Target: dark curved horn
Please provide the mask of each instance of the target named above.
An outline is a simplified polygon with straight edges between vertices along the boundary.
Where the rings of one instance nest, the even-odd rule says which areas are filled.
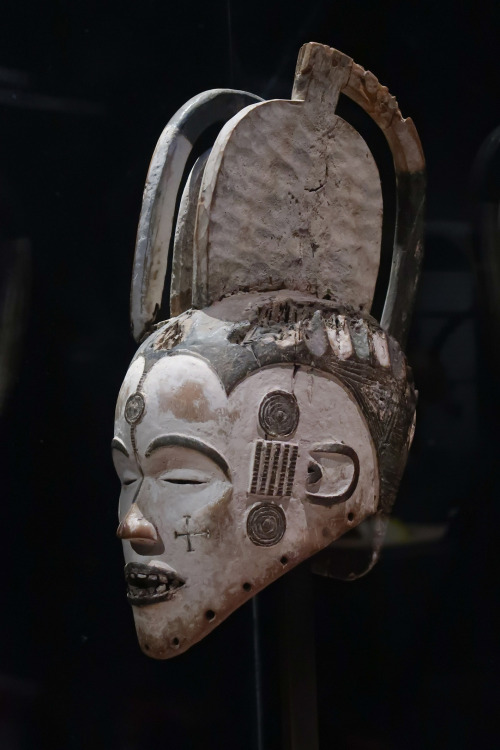
[[[403,118],[396,100],[371,72],[367,71],[346,55],[336,50],[332,50],[334,54],[332,62],[341,71],[344,81],[339,90],[363,108],[383,131],[392,153],[396,175],[397,210],[391,272],[380,325],[404,347],[410,323],[423,251],[423,227],[425,184],[425,162],[419,136],[412,120]],[[314,52],[314,48],[323,46],[315,43],[308,43],[301,48],[297,64],[293,98],[303,98],[309,84],[312,69],[310,59]]]
[[[383,131],[393,155],[396,178],[397,211],[391,271],[380,325],[404,347],[409,329],[423,253],[424,208],[426,179],[424,155],[419,137],[413,121],[402,117],[397,101],[372,73],[353,62],[349,79],[342,92],[362,107]]]

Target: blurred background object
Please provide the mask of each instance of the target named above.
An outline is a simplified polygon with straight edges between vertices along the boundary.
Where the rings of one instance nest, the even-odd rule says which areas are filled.
[[[18,367],[20,366],[23,347],[23,335],[25,331],[31,286],[31,250],[29,241],[25,239],[0,242],[0,413],[2,412],[8,396],[10,388],[15,381]]]

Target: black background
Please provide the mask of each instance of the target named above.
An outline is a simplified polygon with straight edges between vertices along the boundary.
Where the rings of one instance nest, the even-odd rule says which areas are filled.
[[[155,663],[140,654],[124,592],[120,543],[114,537],[119,486],[109,456],[115,398],[135,348],[128,324],[129,282],[141,196],[149,160],[164,125],[182,103],[203,89],[230,86],[268,97],[289,97],[297,52],[302,43],[313,40],[335,46],[372,71],[397,96],[403,115],[412,117],[420,133],[428,165],[427,256],[409,351],[420,393],[419,429],[395,513],[403,522],[448,523],[448,532],[440,544],[390,552],[367,578],[351,585],[310,576],[315,605],[320,749],[498,748],[498,587],[495,568],[499,516],[496,479],[498,394],[481,336],[472,271],[474,201],[470,189],[471,166],[482,142],[500,122],[499,71],[500,3],[441,0],[310,2],[203,2],[29,0],[2,4],[0,41],[0,231],[2,241],[29,237],[33,263],[29,311],[18,370],[2,418],[2,540],[0,674],[0,749],[36,748],[183,749],[257,748],[251,604],[243,607],[201,644],[172,661]],[[279,583],[261,595],[266,748],[280,747],[279,617]],[[4,71],[23,72],[13,82]]]

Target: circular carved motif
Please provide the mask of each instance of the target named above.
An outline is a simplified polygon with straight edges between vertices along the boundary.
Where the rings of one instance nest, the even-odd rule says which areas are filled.
[[[255,545],[262,546],[272,546],[281,541],[286,529],[286,520],[284,512],[279,506],[269,503],[262,503],[252,508],[247,519],[247,532],[250,539]]]
[[[295,432],[299,419],[299,408],[296,398],[293,394],[283,391],[273,391],[265,396],[259,408],[259,421],[261,426],[265,433],[274,437],[288,437]]]
[[[144,413],[145,407],[145,403],[143,395],[137,392],[128,398],[125,407],[125,419],[130,425],[135,424],[140,421]]]

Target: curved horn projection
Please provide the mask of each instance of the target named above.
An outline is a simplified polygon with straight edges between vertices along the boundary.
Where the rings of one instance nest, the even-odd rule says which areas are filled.
[[[391,271],[380,325],[405,348],[416,292],[423,252],[424,213],[426,180],[425,161],[419,136],[411,118],[404,119],[396,100],[371,72],[352,62],[351,74],[342,92],[363,108],[382,130],[392,152],[396,177],[396,191],[397,207]]]
[[[396,176],[396,188],[397,208],[391,272],[380,325],[405,348],[423,253],[423,236],[426,177],[424,156],[419,136],[411,118],[403,119],[397,101],[372,73],[353,62],[349,80],[342,92],[361,106],[372,118],[382,130],[390,147],[393,157]]]
[[[214,89],[195,96],[179,109],[169,122],[162,133],[155,149],[147,175],[137,236],[131,290],[131,322],[133,335],[136,341],[140,341],[150,328],[160,307],[166,274],[170,241],[177,197],[187,161],[195,142],[206,129],[217,122],[225,122],[248,105],[263,100],[248,92],[226,89]]]

